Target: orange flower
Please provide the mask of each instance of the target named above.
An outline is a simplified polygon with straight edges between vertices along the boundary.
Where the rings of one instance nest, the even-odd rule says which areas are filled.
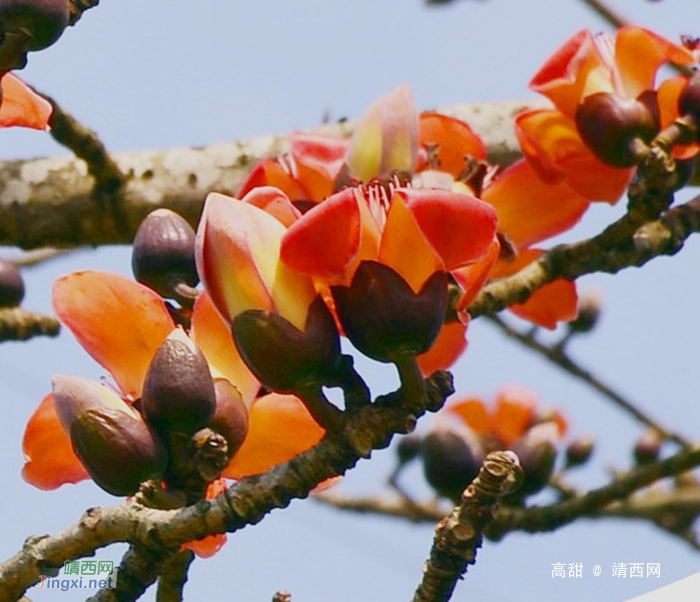
[[[0,128],[16,126],[49,131],[49,120],[52,114],[53,108],[49,102],[35,92],[10,72],[0,76]]]
[[[626,189],[633,174],[633,162],[624,167],[613,167],[597,157],[582,137],[581,130],[577,125],[577,113],[584,104],[598,95],[607,95],[616,101],[623,111],[632,106],[635,113],[643,112],[648,103],[657,104],[652,98],[644,99],[643,94],[653,92],[657,70],[665,63],[693,64],[692,52],[640,27],[628,26],[620,29],[614,38],[604,34],[596,36],[585,30],[575,35],[553,54],[531,81],[530,88],[548,97],[555,104],[555,109],[528,111],[518,116],[516,126],[523,153],[541,177],[549,182],[566,181],[574,190],[590,200],[615,203]],[[670,111],[665,105],[661,107],[661,114]],[[648,112],[653,121],[654,108]]]
[[[149,365],[157,349],[173,330],[175,325],[162,298],[146,287],[117,275],[103,272],[85,271],[67,275],[57,280],[54,286],[53,303],[57,316],[73,333],[85,350],[112,375],[116,384],[116,391],[96,382],[86,385],[99,397],[112,398],[109,403],[130,405],[140,398]],[[242,446],[223,472],[223,477],[238,478],[264,472],[315,445],[323,435],[323,430],[312,420],[303,404],[294,397],[273,394],[255,398],[259,385],[243,364],[231,341],[229,329],[203,293],[196,303],[192,317],[193,328],[192,337],[207,358],[212,376],[229,379],[240,391],[249,413],[249,430]],[[73,450],[71,441],[58,416],[53,395],[47,395],[30,418],[23,440],[25,463],[23,475],[26,481],[42,489],[54,489],[66,483],[75,483],[88,478],[88,474]],[[294,437],[289,437],[290,424],[294,425]]]

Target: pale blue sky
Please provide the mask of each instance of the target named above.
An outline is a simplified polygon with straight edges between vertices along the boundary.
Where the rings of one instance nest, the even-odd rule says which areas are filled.
[[[182,0],[104,0],[47,52],[32,56],[23,76],[97,131],[112,151],[194,145],[312,127],[325,116],[356,118],[376,98],[402,83],[410,84],[421,109],[461,102],[530,98],[526,83],[544,59],[579,28],[607,29],[606,25],[578,0],[468,0],[430,9],[420,0],[189,2]],[[186,599],[199,601],[213,596],[250,601],[268,601],[277,589],[290,589],[296,601],[407,600],[416,587],[432,538],[432,526],[414,526],[393,520],[343,515],[305,500],[236,535],[217,557],[194,563]],[[698,241],[692,240],[678,257],[656,260],[641,270],[628,270],[617,277],[595,276],[581,280],[581,289],[599,288],[606,301],[600,330],[572,345],[573,354],[670,426],[692,438],[700,417],[696,383],[695,310],[700,303],[697,269]],[[533,536],[510,535],[498,545],[487,542],[453,598],[458,601],[599,600],[621,601],[697,571],[698,555],[644,523],[582,522],[553,534]],[[22,482],[20,441],[26,420],[48,388],[54,372],[99,377],[101,372],[67,332],[58,339],[0,346],[0,395],[4,412],[0,433],[2,480],[0,558],[14,553],[27,535],[56,531],[74,522],[86,507],[116,502],[90,482],[43,493]],[[487,324],[476,320],[470,331],[470,349],[455,369],[460,390],[490,397],[503,383],[523,384],[537,390],[545,403],[562,407],[571,420],[573,433],[597,433],[600,440],[593,469],[581,476],[583,484],[603,484],[608,469],[628,467],[628,452],[641,429],[586,388],[508,343]],[[68,271],[93,267],[129,273],[129,253],[125,247],[83,251],[26,272],[28,309],[48,310],[52,279]],[[696,0],[620,0],[615,5],[634,20],[672,38],[687,31],[689,15],[697,14]],[[0,157],[9,158],[64,154],[47,136],[36,132],[2,131]],[[353,472],[341,486],[347,491],[376,492],[393,465],[393,453],[385,450]],[[661,580],[617,580],[610,577],[612,562],[662,562]],[[598,207],[586,217],[578,235],[593,233],[620,211]],[[584,563],[583,579],[551,580],[551,563]],[[372,380],[379,393],[393,387],[394,379],[371,367]],[[80,600],[86,595],[29,592],[34,600]],[[405,476],[423,491],[416,469]],[[608,571],[596,579],[590,571],[595,563]],[[97,559],[117,558],[117,552],[99,551]]]

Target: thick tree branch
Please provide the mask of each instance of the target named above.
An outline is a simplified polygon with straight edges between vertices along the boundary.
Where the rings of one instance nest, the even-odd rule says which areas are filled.
[[[342,432],[328,433],[316,447],[258,477],[251,477],[240,481],[214,500],[200,502],[180,510],[160,510],[147,508],[133,501],[111,508],[94,508],[87,511],[78,523],[55,535],[29,538],[21,551],[0,566],[0,600],[17,600],[27,588],[38,581],[41,570],[47,567],[61,567],[66,561],[92,554],[98,548],[119,541],[126,541],[145,550],[174,551],[183,543],[215,533],[232,532],[260,521],[273,509],[286,507],[292,500],[307,497],[312,489],[328,478],[343,474],[363,458],[370,457],[372,450],[388,446],[394,434],[407,432],[415,423],[416,415],[438,410],[453,390],[450,374],[436,373],[426,381],[427,393],[424,407],[409,410],[402,405],[403,396],[400,391],[377,398],[375,402],[349,414]],[[161,567],[148,562],[147,579],[155,579]]]
[[[0,245],[13,245],[28,249],[47,245],[61,247],[118,243],[130,243],[140,222],[147,213],[158,207],[168,207],[182,214],[192,224],[196,226],[204,199],[211,190],[234,194],[255,162],[264,157],[280,155],[288,149],[286,136],[268,136],[246,141],[219,144],[197,149],[188,148],[115,154],[112,168],[101,158],[91,169],[95,174],[106,173],[112,182],[114,174],[123,173],[127,179],[107,196],[104,204],[95,203],[93,195],[95,181],[82,159],[62,158],[0,162]],[[507,165],[520,155],[512,124],[513,117],[529,105],[511,102],[445,107],[444,112],[467,120],[486,141],[491,161]],[[344,123],[320,128],[324,132],[347,135],[352,132],[352,124]],[[115,207],[112,195],[119,193],[119,212],[105,211],[102,207]]]

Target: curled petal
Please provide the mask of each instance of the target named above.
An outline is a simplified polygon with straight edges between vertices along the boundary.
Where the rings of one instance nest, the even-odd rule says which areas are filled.
[[[588,201],[569,187],[565,182],[548,183],[541,179],[527,160],[520,160],[504,170],[496,180],[483,191],[482,198],[496,209],[498,216],[498,226],[500,231],[506,234],[512,243],[518,248],[524,248],[568,230],[576,224],[589,206]]]
[[[66,483],[76,483],[89,478],[89,474],[73,451],[71,441],[62,426],[55,408],[53,395],[47,395],[42,401],[30,418],[25,431],[22,444],[25,462],[22,474],[25,481],[41,489],[54,489]]]
[[[250,204],[262,209],[279,220],[285,227],[289,227],[301,217],[301,213],[292,203],[288,196],[281,190],[272,186],[260,186],[253,189],[242,198],[242,201]]]
[[[439,170],[448,172],[456,178],[465,170],[467,157],[485,161],[487,153],[485,145],[479,136],[464,122],[458,119],[437,113],[427,112],[420,115],[420,131],[419,136],[421,145],[428,150],[434,148],[439,162]]]
[[[615,61],[618,71],[622,88],[621,92],[630,98],[635,98],[645,91],[655,89],[655,79],[658,69],[664,64],[669,62],[681,65],[692,65],[694,61],[690,51],[648,30],[634,26],[628,26],[619,29],[616,36],[615,53]]]
[[[260,387],[258,380],[254,377],[243,361],[234,343],[229,327],[217,311],[207,293],[203,292],[198,297],[193,310],[191,321],[192,328],[190,336],[204,354],[214,378],[222,377],[235,386],[241,394],[246,407],[250,407]]]
[[[516,130],[523,153],[537,174],[547,183],[554,184],[562,180],[577,193],[587,200],[614,203],[623,195],[635,170],[610,167],[595,157],[580,137],[573,120],[557,111],[542,110],[524,112],[516,118]]]
[[[289,137],[291,147],[290,154],[297,172],[297,177],[309,194],[308,200],[319,202],[332,194],[336,180],[344,162],[345,156],[350,145],[350,140],[344,137],[307,133],[297,133]]]
[[[476,297],[488,279],[492,268],[498,259],[500,254],[501,246],[497,237],[494,237],[488,253],[484,258],[473,264],[451,271],[453,277],[463,290],[463,293],[456,306],[458,312],[464,312],[460,319],[464,316],[468,319],[467,309],[471,303]]]
[[[550,57],[532,79],[529,86],[533,91],[540,93],[550,99],[561,112],[570,117],[574,116],[576,109],[584,94],[602,91],[612,92],[614,88],[610,67],[600,53],[592,35],[588,30],[582,30],[569,39],[565,44]]]
[[[374,177],[385,177],[394,172],[412,173],[416,161],[418,148],[418,113],[409,88],[404,85],[378,100],[371,106],[357,125],[347,155],[346,162],[354,176],[365,182],[369,182]]]
[[[56,280],[53,290],[53,307],[61,322],[67,326],[89,354],[111,373],[125,396],[140,396],[145,375],[149,364],[156,350],[175,326],[161,297],[147,287],[118,275],[99,271],[84,271],[70,274]]]
[[[277,219],[257,207],[217,193],[211,193],[208,197],[197,234],[196,257],[198,271],[215,306],[228,323],[234,316],[249,309],[261,309],[278,313],[299,327],[303,326],[308,308],[315,295],[311,280],[293,272],[280,262],[280,245],[286,229]]]
[[[18,78],[9,72],[0,78],[2,90],[0,97],[0,128],[18,126],[47,131],[50,129],[49,121],[53,111],[52,105],[42,97],[34,92]]]
[[[278,159],[267,158],[260,161],[255,165],[239,189],[237,195],[240,199],[245,196],[257,187],[266,186],[272,186],[281,190],[291,199],[295,201],[308,200],[310,196],[309,192],[305,188],[289,171]]]
[[[303,403],[294,396],[273,393],[255,400],[249,415],[249,430],[245,441],[224,472],[225,477],[237,479],[266,472],[272,467],[290,460],[295,456],[308,450],[320,441],[325,432],[311,417]]]

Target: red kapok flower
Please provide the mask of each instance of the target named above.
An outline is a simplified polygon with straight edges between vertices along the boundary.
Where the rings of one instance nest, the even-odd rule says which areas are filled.
[[[9,72],[0,77],[0,128],[16,126],[49,131],[49,120],[53,111],[51,104],[42,97],[34,92],[18,78]]]

